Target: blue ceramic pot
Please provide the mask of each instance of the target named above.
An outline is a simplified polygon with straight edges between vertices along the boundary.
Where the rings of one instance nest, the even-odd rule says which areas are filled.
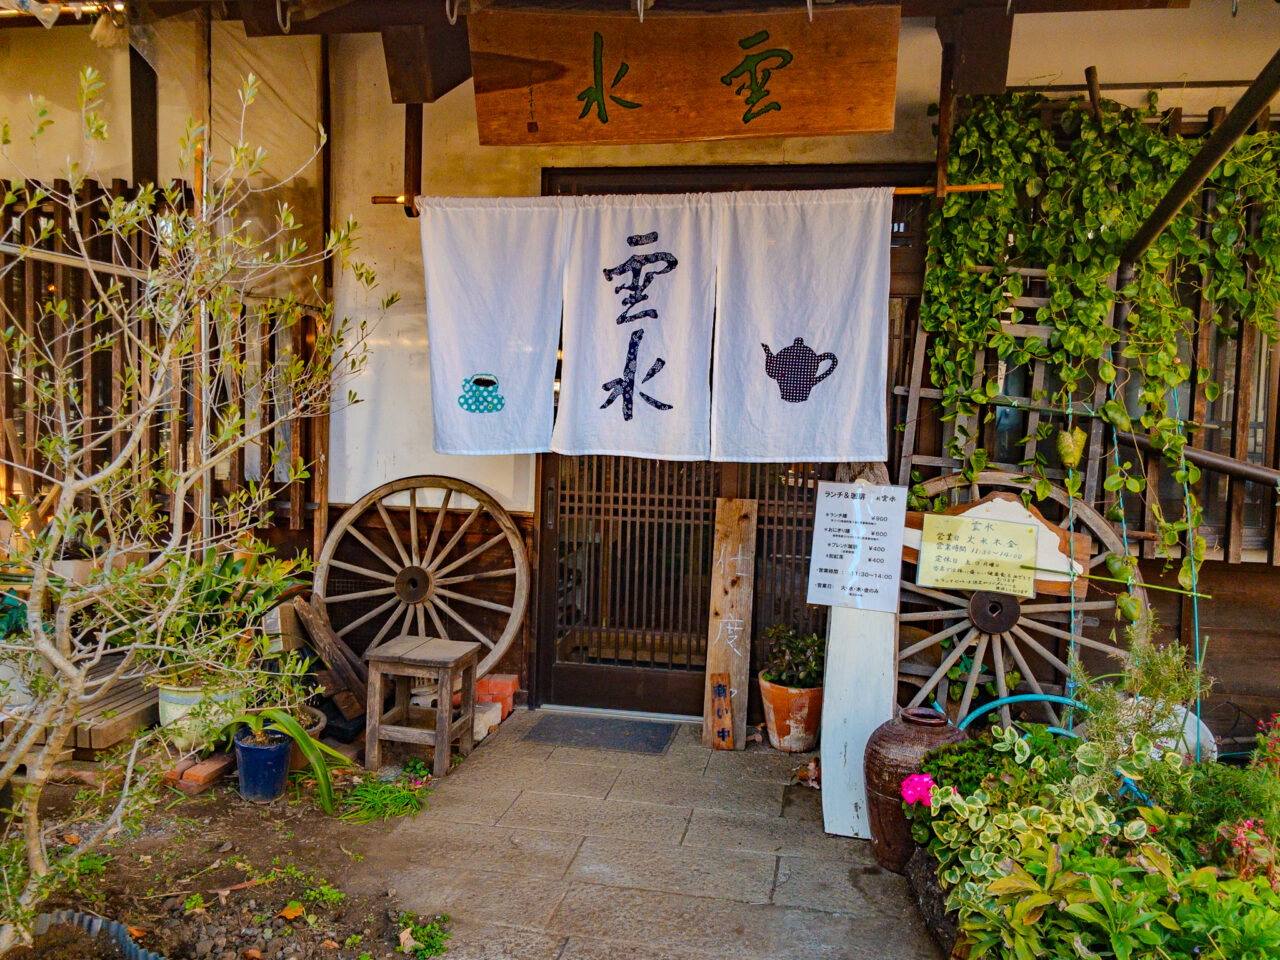
[[[239,790],[242,797],[252,802],[268,802],[276,800],[284,794],[287,782],[292,741],[287,735],[267,728],[266,732],[269,742],[263,745],[253,742],[251,729],[242,726],[235,734],[235,746],[238,766]]]

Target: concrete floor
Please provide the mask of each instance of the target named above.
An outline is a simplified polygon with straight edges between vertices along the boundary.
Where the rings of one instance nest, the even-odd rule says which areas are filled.
[[[787,786],[792,771],[805,760],[756,745],[743,752],[708,751],[700,745],[700,727],[682,723],[666,752],[658,756],[542,744],[521,740],[537,714],[519,709],[435,790],[426,812],[392,827],[387,837],[364,850],[365,858],[346,880],[348,886],[393,887],[408,909],[424,914],[448,913],[455,919],[448,960],[707,960],[862,958],[878,960],[936,960],[939,956],[916,913],[906,881],[877,867],[865,842],[826,836],[822,831],[820,794],[804,786]]]

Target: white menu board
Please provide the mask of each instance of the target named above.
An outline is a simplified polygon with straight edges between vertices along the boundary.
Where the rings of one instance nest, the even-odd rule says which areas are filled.
[[[840,606],[897,613],[903,539],[908,491],[906,487],[850,483],[820,482],[818,486],[814,533],[809,572],[807,602],[816,605]]]

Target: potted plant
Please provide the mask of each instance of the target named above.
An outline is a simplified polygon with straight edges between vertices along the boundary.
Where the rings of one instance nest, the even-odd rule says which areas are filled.
[[[300,704],[291,711],[292,715],[304,729],[308,736],[314,740],[318,739],[327,724],[327,717],[319,708],[305,704]],[[291,772],[303,769],[308,765],[309,761],[300,746],[295,742],[291,752],[289,766]]]
[[[251,802],[271,802],[284,794],[290,770],[290,754],[295,747],[304,756],[317,780],[317,794],[321,806],[328,815],[334,813],[332,785],[325,756],[331,757],[346,765],[349,759],[311,736],[287,709],[273,707],[240,714],[230,719],[223,727],[223,732],[230,730],[236,753],[240,795]]]
[[[245,710],[247,682],[255,672],[255,663],[265,652],[268,638],[254,636],[265,614],[303,586],[295,575],[301,563],[274,558],[264,547],[246,557],[210,550],[194,562],[178,557],[165,568],[155,587],[170,597],[169,613],[159,626],[165,641],[152,653],[141,651],[139,656],[150,657],[154,671],[151,681],[159,691],[159,721],[180,748],[192,749],[235,714]]]
[[[822,706],[825,653],[825,640],[815,634],[801,635],[796,629],[780,624],[774,624],[766,630],[765,637],[769,642],[769,661],[758,677],[770,743],[776,749],[787,752],[802,752],[812,750],[816,745]]]

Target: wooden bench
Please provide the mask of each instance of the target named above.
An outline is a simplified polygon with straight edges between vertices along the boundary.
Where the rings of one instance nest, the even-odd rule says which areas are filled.
[[[438,779],[448,775],[451,745],[456,738],[462,756],[468,756],[472,749],[478,643],[411,636],[402,636],[383,643],[367,652],[368,680],[365,763],[368,769],[375,771],[381,766],[381,741],[423,744],[433,748],[433,775]],[[435,682],[439,693],[434,729],[409,725],[411,686],[422,680]],[[461,676],[461,714],[455,720],[451,694],[455,677]],[[393,708],[384,714],[384,678],[395,682],[395,696]]]
[[[145,686],[141,677],[132,677],[118,680],[105,696],[79,708],[74,729],[67,741],[67,748],[74,748],[79,756],[88,759],[100,751],[110,748],[158,722],[158,691],[153,687]],[[89,672],[90,683],[109,674],[120,663],[117,657],[109,656]],[[0,735],[7,735],[15,727],[15,720],[0,713]],[[37,745],[45,743],[45,736],[42,732],[36,740]]]

